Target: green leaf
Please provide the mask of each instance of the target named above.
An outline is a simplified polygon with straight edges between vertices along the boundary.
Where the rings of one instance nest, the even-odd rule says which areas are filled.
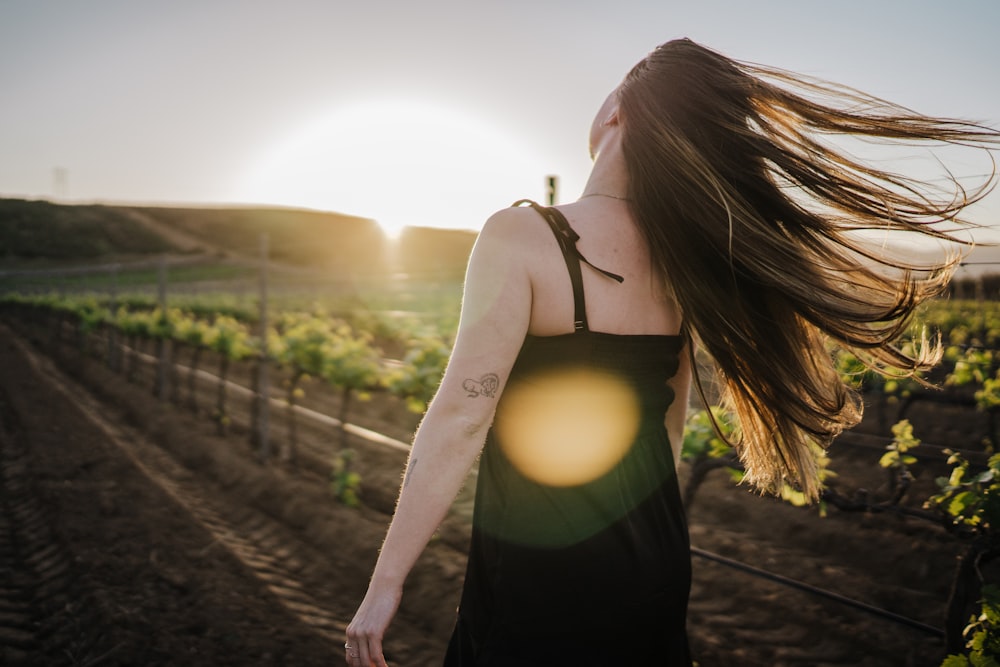
[[[975,503],[976,499],[975,495],[971,492],[965,491],[954,496],[948,506],[948,513],[956,517],[963,515],[966,509]]]
[[[901,467],[915,463],[916,459],[912,457],[903,457],[902,454],[918,446],[921,442],[913,434],[913,428],[909,421],[904,419],[893,425],[891,429],[894,437],[892,442],[886,448],[892,456],[888,455],[884,456],[880,462],[881,467]]]
[[[976,655],[978,654],[972,654],[969,659],[973,667],[1000,667],[1000,663],[992,656],[984,654]]]
[[[981,598],[983,613],[981,619],[993,625],[1000,626],[1000,587],[995,584],[987,584],[982,587],[981,591],[982,599]]]
[[[781,495],[782,499],[797,507],[802,507],[808,504],[804,493],[785,484],[781,491]]]
[[[948,655],[939,667],[969,667],[970,664],[968,658],[962,655]]]

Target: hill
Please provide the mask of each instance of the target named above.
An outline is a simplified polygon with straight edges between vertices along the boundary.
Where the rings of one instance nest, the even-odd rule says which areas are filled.
[[[473,232],[462,230],[454,230],[418,227],[404,227],[391,252],[391,265],[395,271],[417,277],[421,276],[436,277],[444,279],[463,279],[469,256],[477,235]]]
[[[396,242],[389,240],[374,220],[329,212],[284,208],[238,207],[185,207],[105,205],[71,205],[19,199],[0,199],[0,264],[42,261],[49,263],[83,263],[165,253],[239,260],[257,260],[261,233],[268,233],[271,260],[284,265],[354,274],[396,272],[450,278],[462,276],[475,236],[473,232],[408,227]]]
[[[206,252],[227,258],[255,258],[259,256],[260,234],[268,234],[270,254],[273,261],[299,266],[328,269],[335,268],[351,272],[383,269],[385,262],[385,235],[374,220],[332,213],[295,209],[259,208],[204,208],[136,207],[130,211],[150,228],[159,230],[160,236],[186,246],[187,251]]]
[[[0,199],[0,261],[15,259],[84,260],[117,255],[150,254],[177,251],[177,247],[162,236],[140,225],[122,208],[97,205],[63,206],[44,201],[30,201],[15,199]]]

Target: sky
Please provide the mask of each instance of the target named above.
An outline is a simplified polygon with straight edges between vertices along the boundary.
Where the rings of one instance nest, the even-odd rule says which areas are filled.
[[[87,0],[0,0],[0,196],[62,201],[217,205],[272,204],[329,210],[378,219],[388,229],[417,225],[478,229],[492,212],[520,198],[544,199],[546,176],[558,175],[558,200],[571,201],[582,191],[590,164],[586,138],[594,113],[631,66],[659,43],[684,35],[737,59],[759,62],[843,83],[929,114],[968,118],[1000,127],[1000,38],[1000,3],[995,0],[840,0],[834,4],[800,0],[551,0]],[[969,212],[976,222],[1000,224],[1000,192]],[[988,173],[990,164],[961,158],[952,166],[960,177]]]

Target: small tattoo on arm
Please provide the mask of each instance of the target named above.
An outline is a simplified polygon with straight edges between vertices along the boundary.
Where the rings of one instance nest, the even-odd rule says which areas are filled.
[[[490,398],[494,397],[499,386],[499,377],[493,373],[487,373],[477,380],[471,378],[465,379],[462,385],[464,389],[468,392],[468,397],[477,397],[481,395]]]
[[[417,458],[413,458],[410,462],[405,473],[403,486],[404,488],[408,485],[410,481],[411,475],[416,465],[418,460]]]

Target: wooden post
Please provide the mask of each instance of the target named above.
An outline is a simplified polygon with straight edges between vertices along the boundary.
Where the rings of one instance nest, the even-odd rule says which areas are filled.
[[[268,332],[268,289],[267,278],[268,256],[268,243],[269,239],[267,233],[261,233],[260,238],[260,261],[259,336],[261,344],[257,373],[258,377],[256,402],[257,400],[257,435],[259,456],[262,462],[268,461],[270,456],[269,445],[269,381],[268,370],[269,366],[267,336]]]
[[[156,375],[155,394],[157,398],[164,399],[167,394],[167,364],[169,363],[167,341],[159,335],[156,339],[157,364]],[[158,265],[158,303],[162,316],[166,317],[167,299],[166,274],[166,256],[161,254]]]
[[[109,290],[107,339],[108,343],[108,365],[111,370],[116,373],[121,370],[120,355],[120,350],[118,340],[118,332],[115,320],[117,309],[117,294],[119,265],[116,263],[111,265],[111,270]]]

